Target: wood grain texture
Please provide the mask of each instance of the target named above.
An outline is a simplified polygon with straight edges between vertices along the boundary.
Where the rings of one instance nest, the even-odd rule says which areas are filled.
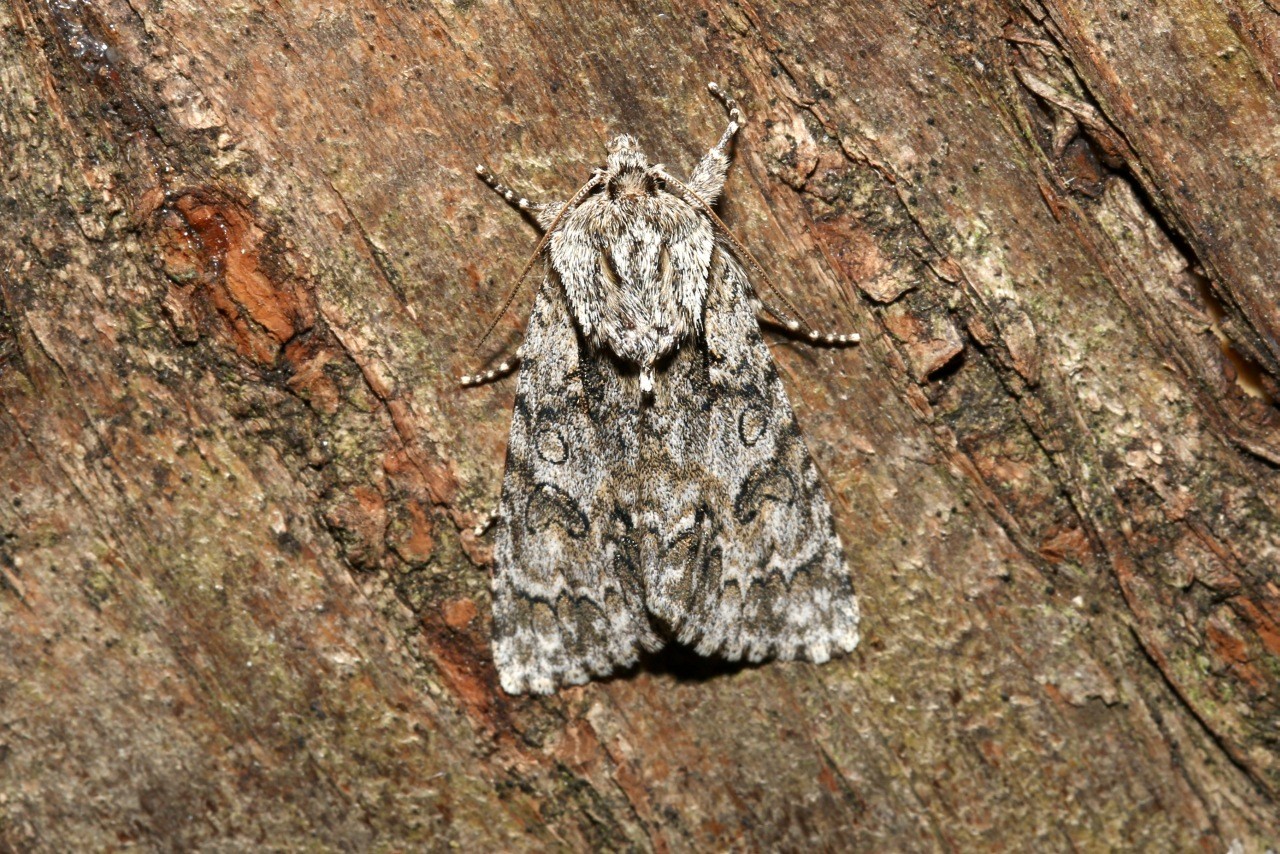
[[[781,849],[1265,849],[1280,827],[1280,468],[1276,10],[1272,5],[1192,0],[1143,5],[1089,2],[609,4],[390,3],[198,4],[187,0],[12,0],[0,7],[0,493],[0,849],[156,848]],[[666,654],[625,676],[539,700],[500,692],[489,653],[488,544],[470,531],[496,501],[514,383],[461,390],[453,379],[478,367],[467,355],[536,240],[532,229],[474,178],[480,160],[533,198],[568,197],[624,130],[680,175],[722,130],[709,79],[738,93],[748,116],[721,212],[807,316],[864,336],[856,350],[815,350],[773,334],[770,342],[830,496],[863,603],[863,646],[841,662],[725,669]],[[495,336],[514,349],[530,299],[526,294]]]

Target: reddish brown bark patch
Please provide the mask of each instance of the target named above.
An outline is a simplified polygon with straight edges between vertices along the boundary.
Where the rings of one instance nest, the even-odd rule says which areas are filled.
[[[215,190],[201,189],[187,192],[155,212],[158,264],[177,289],[170,293],[170,315],[184,340],[193,340],[203,332],[225,341],[244,357],[261,366],[275,365],[284,345],[314,324],[316,312],[310,289],[291,274],[266,230],[247,206]],[[193,336],[192,323],[199,324]]]

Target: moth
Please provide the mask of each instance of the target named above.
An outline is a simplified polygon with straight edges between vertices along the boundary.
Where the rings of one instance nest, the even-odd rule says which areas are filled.
[[[494,540],[493,651],[501,686],[509,694],[544,693],[611,673],[672,642],[727,660],[805,659],[819,663],[858,644],[859,609],[830,509],[756,317],[763,307],[801,337],[834,345],[859,340],[856,335],[823,335],[758,300],[744,265],[772,287],[759,265],[713,211],[728,176],[730,144],[745,120],[736,102],[713,83],[708,86],[730,114],[727,130],[683,182],[646,158],[631,135],[612,139],[607,160],[567,202],[535,203],[519,196],[481,165],[476,173],[497,192],[536,221],[545,232],[502,312],[536,262],[545,257],[546,271],[519,351],[519,375]],[[496,370],[460,379],[465,386],[491,380],[514,367],[506,361]]]

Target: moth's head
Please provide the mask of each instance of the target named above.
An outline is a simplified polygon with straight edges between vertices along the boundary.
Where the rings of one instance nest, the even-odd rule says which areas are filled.
[[[608,145],[609,155],[607,163],[605,189],[610,199],[619,200],[626,200],[653,194],[656,190],[656,183],[651,173],[647,158],[639,148],[635,139],[628,135],[624,134],[614,138]]]

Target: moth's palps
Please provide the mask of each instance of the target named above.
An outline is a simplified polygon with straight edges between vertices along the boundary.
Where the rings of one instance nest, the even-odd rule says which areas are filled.
[[[857,646],[859,611],[827,500],[753,311],[754,297],[741,263],[766,276],[711,209],[727,179],[729,144],[744,120],[735,102],[711,84],[730,112],[729,128],[684,182],[649,161],[630,135],[611,141],[607,161],[568,203],[537,204],[517,195],[480,166],[480,177],[543,227],[548,271],[536,297],[523,344],[501,501],[496,515],[493,586],[494,656],[503,690],[542,693],[611,673],[672,641],[727,660],[807,659],[818,663]],[[835,336],[804,329],[804,338],[831,343],[857,341],[857,335]],[[793,313],[772,312],[794,330],[803,329]]]

